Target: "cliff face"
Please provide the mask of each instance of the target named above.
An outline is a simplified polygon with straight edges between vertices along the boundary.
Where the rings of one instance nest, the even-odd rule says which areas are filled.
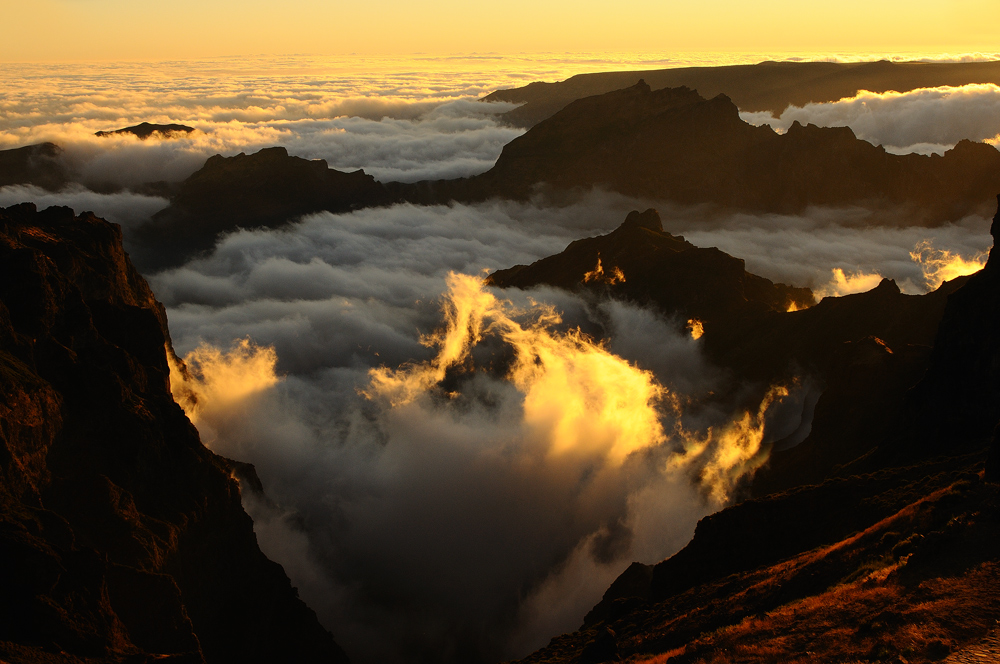
[[[249,517],[243,512],[231,462],[208,451],[169,392],[166,322],[163,310],[122,249],[120,229],[91,215],[76,217],[67,207],[39,211],[27,204],[0,210],[0,595],[0,659],[12,662],[64,661],[293,662],[345,662],[346,657],[299,598],[281,568],[260,553]]]
[[[211,249],[220,234],[242,228],[278,227],[302,215],[322,211],[339,212],[388,202],[383,186],[361,170],[349,173],[330,169],[325,161],[289,156],[285,148],[275,147],[261,150],[251,155],[241,154],[228,158],[217,155],[207,160],[203,167],[177,186],[169,207],[155,214],[151,221],[138,229],[132,238],[135,263],[144,271],[149,272],[181,264],[199,252]]]

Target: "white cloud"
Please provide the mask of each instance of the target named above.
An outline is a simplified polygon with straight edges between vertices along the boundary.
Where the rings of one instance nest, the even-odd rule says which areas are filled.
[[[973,84],[959,87],[924,88],[902,93],[892,91],[881,93],[862,91],[853,97],[827,103],[810,103],[803,107],[790,106],[777,119],[769,112],[740,113],[744,120],[756,125],[767,124],[780,131],[785,131],[795,122],[828,127],[849,126],[859,138],[884,147],[891,153],[942,154],[963,139],[994,142],[1000,134],[1000,87],[993,84]]]

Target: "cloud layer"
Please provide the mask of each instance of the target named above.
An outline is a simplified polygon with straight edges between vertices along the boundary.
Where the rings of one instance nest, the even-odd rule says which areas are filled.
[[[770,112],[740,113],[744,120],[756,125],[767,124],[780,131],[786,131],[795,121],[823,126],[849,126],[859,138],[885,147],[887,151],[899,154],[909,153],[942,154],[963,139],[996,142],[1000,136],[1000,87],[992,84],[974,84],[958,87],[923,88],[903,93],[891,91],[883,93],[864,91],[853,97],[827,103],[812,103],[802,107],[789,106],[777,119]]]
[[[535,383],[504,379],[516,338],[555,339],[557,348],[581,349],[562,335],[576,328],[607,340],[606,351],[647,372],[669,393],[699,399],[724,384],[725,374],[707,364],[683,322],[623,303],[592,303],[558,290],[511,291],[507,319],[485,316],[483,342],[444,369],[441,388],[424,382],[407,400],[366,399],[359,391],[373,392],[371,370],[380,367],[399,377],[431,366],[442,350],[424,336],[443,326],[441,307],[450,272],[473,275],[554,254],[575,239],[608,231],[643,202],[594,193],[562,207],[507,203],[426,207],[404,205],[340,215],[316,214],[283,231],[238,232],[223,239],[212,255],[150,278],[155,293],[166,303],[176,349],[201,369],[199,427],[207,444],[222,454],[254,463],[275,505],[247,499],[263,550],[284,565],[305,598],[357,661],[467,661],[523,655],[559,632],[575,628],[617,574],[634,559],[652,563],[684,546],[697,520],[720,504],[692,477],[713,473],[722,486],[754,460],[745,458],[737,469],[712,466],[710,452],[693,466],[670,464],[670,452],[691,442],[673,428],[702,433],[709,424],[739,436],[763,436],[750,414],[740,430],[741,410],[723,405],[678,416],[669,398],[652,403],[669,442],[651,442],[630,456],[605,454],[599,427],[578,427],[563,409],[572,399],[532,402]],[[809,217],[707,217],[700,211],[661,207],[666,227],[701,246],[716,246],[747,259],[750,270],[801,285],[827,283],[835,266],[893,276],[921,292],[922,269],[908,256],[921,239],[968,256],[988,246],[988,221],[976,218],[944,229],[867,228],[860,212],[817,210]],[[793,394],[774,413],[775,437],[801,425],[802,394]],[[559,421],[575,433],[572,456],[549,454]],[[562,323],[537,328],[552,311],[561,313]],[[571,384],[587,384],[583,368]]]

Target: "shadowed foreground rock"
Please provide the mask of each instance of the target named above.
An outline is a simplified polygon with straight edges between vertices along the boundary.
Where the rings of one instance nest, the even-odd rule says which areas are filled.
[[[291,586],[281,567],[260,553],[249,516],[243,511],[231,462],[210,452],[170,394],[165,313],[122,249],[120,228],[90,215],[77,217],[66,207],[38,212],[28,204],[0,210],[0,597],[0,660],[7,662],[346,662],[346,657]]]

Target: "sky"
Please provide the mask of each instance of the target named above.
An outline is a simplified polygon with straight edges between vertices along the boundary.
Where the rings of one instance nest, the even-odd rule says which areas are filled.
[[[875,3],[865,0],[846,0],[836,3],[806,3],[779,0],[751,3],[726,0],[695,2],[641,0],[613,3],[590,0],[509,0],[504,3],[473,3],[450,0],[351,2],[328,0],[176,0],[156,3],[145,0],[0,0],[0,62],[187,59],[254,54],[324,54],[499,53],[573,51],[673,52],[682,51],[854,52],[965,53],[994,49],[1000,35],[1000,5],[992,0],[897,0]]]

